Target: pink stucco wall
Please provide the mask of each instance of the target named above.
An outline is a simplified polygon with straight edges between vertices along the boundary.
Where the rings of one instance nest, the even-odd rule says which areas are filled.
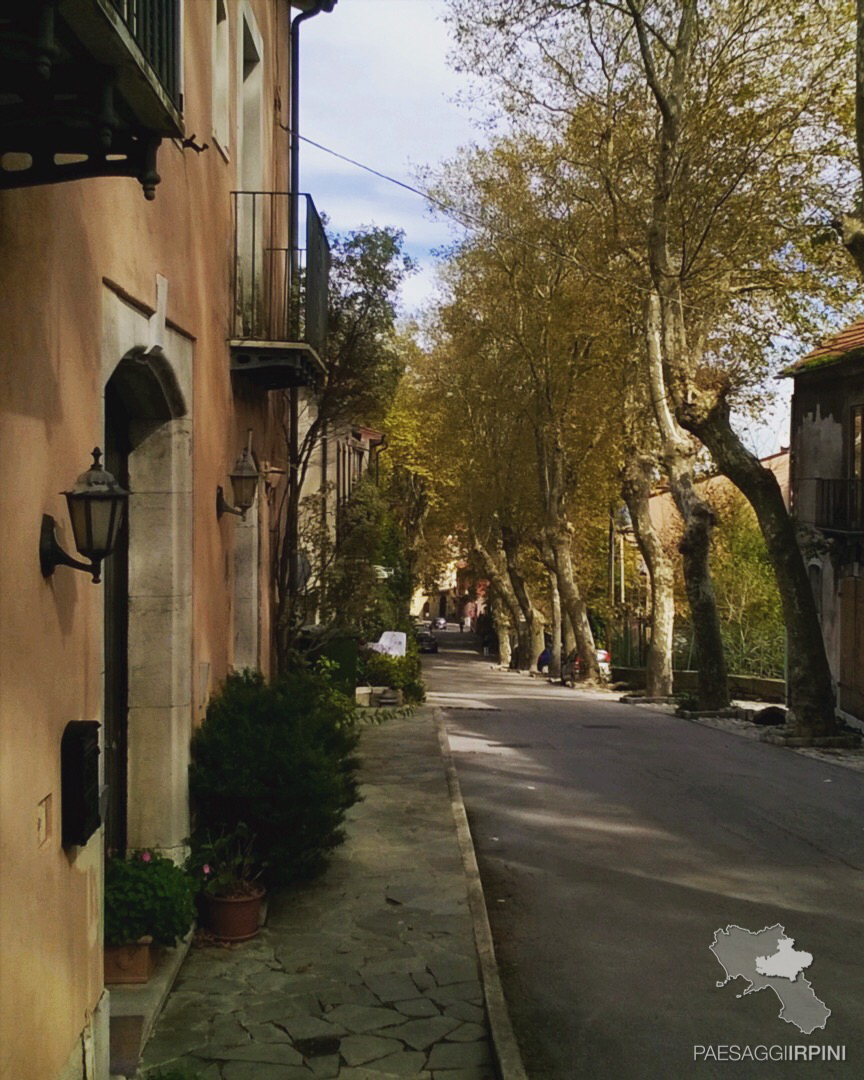
[[[140,322],[156,307],[156,275],[168,279],[167,322],[191,349],[191,487],[187,534],[179,539],[191,549],[190,640],[172,642],[172,649],[190,651],[187,731],[203,713],[203,693],[216,687],[233,663],[233,517],[216,520],[215,498],[252,426],[261,457],[272,458],[266,396],[249,394],[236,404],[229,373],[229,297],[232,230],[230,192],[236,185],[236,146],[229,146],[228,158],[212,145],[211,3],[198,0],[184,5],[186,131],[212,146],[201,155],[167,141],[160,150],[158,168],[163,180],[152,203],[133,179],[86,180],[0,194],[0,287],[4,315],[0,346],[0,551],[0,865],[3,879],[0,891],[0,1074],[19,1080],[52,1080],[66,1063],[102,994],[101,943],[102,843],[98,832],[83,849],[63,850],[60,843],[59,739],[68,721],[103,719],[103,590],[83,574],[62,567],[47,581],[41,577],[37,548],[42,514],[57,518],[61,543],[73,547],[62,491],[89,465],[89,450],[103,441],[105,380],[120,357],[105,356],[105,313],[121,300]],[[264,187],[286,190],[288,136],[276,126],[273,101],[288,102],[288,4],[261,0],[229,1],[232,85],[235,91],[241,13],[250,12],[265,44],[263,105]],[[177,785],[186,781],[169,745],[159,766],[175,770]],[[268,526],[266,504],[258,509],[265,538]],[[47,839],[39,821],[50,802]],[[266,602],[262,602],[262,628],[267,633]]]

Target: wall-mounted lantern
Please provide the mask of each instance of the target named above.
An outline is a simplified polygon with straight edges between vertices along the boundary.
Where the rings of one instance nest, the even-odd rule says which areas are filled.
[[[247,512],[253,505],[260,475],[251,455],[252,430],[249,429],[247,445],[236,462],[230,476],[234,505],[227,504],[222,486],[217,486],[217,499],[216,504],[217,518],[226,513],[238,515],[245,521]]]
[[[43,515],[40,539],[40,560],[43,577],[50,577],[59,564],[90,573],[95,584],[100,582],[101,562],[113,551],[124,517],[128,494],[100,464],[101,451],[98,447],[93,450],[93,465],[79,476],[73,489],[65,492],[75,545],[79,553],[91,561],[84,563],[73,559],[60,547],[55,536],[55,519],[50,515]]]

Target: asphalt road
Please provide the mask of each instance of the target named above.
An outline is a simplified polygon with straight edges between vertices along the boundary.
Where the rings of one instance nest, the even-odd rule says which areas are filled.
[[[441,652],[424,658],[430,701],[443,707],[481,870],[502,978],[527,1071],[532,1080],[631,1080],[688,1077],[851,1077],[864,1075],[864,774],[680,719],[657,710],[620,704],[611,692],[571,690],[491,668],[456,631],[439,635]],[[742,997],[747,984],[739,978],[717,987],[727,976],[710,950],[716,931],[733,924],[755,932],[778,923],[814,961],[803,973],[831,1013],[824,1028],[807,1035],[779,1017],[782,1004],[770,987]],[[715,1061],[695,1048],[760,1047],[845,1047],[845,1061]]]

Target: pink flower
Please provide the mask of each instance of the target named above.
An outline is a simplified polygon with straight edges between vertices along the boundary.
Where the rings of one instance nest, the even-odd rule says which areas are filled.
[[[152,857],[150,853],[145,851],[141,856],[141,861],[146,863],[150,862]]]
[[[209,864],[204,864],[202,868],[202,870],[205,875],[209,875],[211,872],[211,868]]]

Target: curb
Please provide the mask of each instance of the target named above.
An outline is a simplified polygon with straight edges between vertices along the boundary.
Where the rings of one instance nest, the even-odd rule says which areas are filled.
[[[435,708],[433,715],[436,726],[466,878],[469,906],[472,919],[493,1049],[501,1080],[528,1080],[510,1018],[500,979],[480,875],[469,825],[447,735],[442,718],[442,709]]]
[[[140,1070],[140,1064],[144,1049],[171,991],[184,961],[192,945],[195,933],[195,926],[174,948],[163,950],[162,961],[147,984],[126,986],[116,986],[108,990],[109,1010],[109,1033],[111,1020],[132,1017],[142,1020],[136,1070],[132,1074],[110,1072],[110,1080],[122,1080],[129,1075],[137,1076]]]

